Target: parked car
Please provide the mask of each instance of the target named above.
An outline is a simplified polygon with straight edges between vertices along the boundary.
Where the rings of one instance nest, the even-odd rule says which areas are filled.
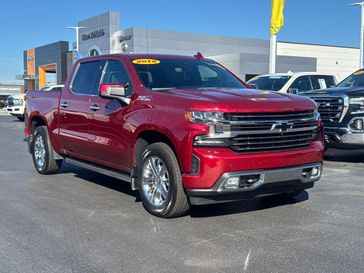
[[[7,99],[7,112],[11,115],[17,117],[20,121],[24,121],[25,107],[25,94],[18,94],[10,96]]]
[[[2,108],[6,107],[6,105],[7,99],[9,95],[4,94],[0,94],[0,108]]]
[[[177,217],[187,212],[190,206],[220,202],[227,202],[275,194],[297,195],[305,189],[311,188],[321,175],[324,150],[322,125],[317,112],[317,105],[310,99],[300,96],[248,89],[240,79],[217,63],[198,54],[193,57],[162,55],[136,55],[117,54],[84,58],[76,62],[61,92],[51,92],[33,91],[28,93],[25,133],[36,170],[41,174],[57,173],[63,161],[129,182],[133,190],[139,190],[143,206],[152,214],[163,218]]]
[[[46,86],[39,90],[42,91],[48,91],[46,92],[53,91],[61,91],[64,86],[65,85],[49,85],[51,86]]]
[[[334,75],[311,72],[301,72],[299,73],[285,73],[275,74],[261,75],[256,77],[252,79],[247,82],[248,84],[255,85],[257,89],[277,91],[278,92],[297,94],[302,92],[332,87],[336,85],[337,81]]]
[[[325,125],[325,139],[327,147],[331,147],[345,149],[364,149],[364,69],[362,69],[357,71],[345,79],[334,88],[320,90],[304,93],[315,101],[319,106],[319,111],[322,119]]]

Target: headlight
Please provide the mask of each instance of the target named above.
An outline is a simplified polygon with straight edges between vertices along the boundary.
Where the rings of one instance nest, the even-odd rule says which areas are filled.
[[[24,100],[23,99],[19,99],[19,104],[21,107],[24,103]]]
[[[364,97],[360,97],[356,98],[350,98],[349,101],[350,105],[352,108],[352,114],[364,113]]]
[[[195,123],[204,123],[222,121],[224,118],[224,114],[220,112],[212,112],[194,111],[188,111],[186,114],[188,121]]]
[[[319,114],[318,109],[315,109],[314,112],[314,116],[316,120],[319,120],[320,118],[320,112]]]
[[[364,105],[364,97],[359,97],[357,98],[350,98],[349,103],[352,104],[357,104]]]

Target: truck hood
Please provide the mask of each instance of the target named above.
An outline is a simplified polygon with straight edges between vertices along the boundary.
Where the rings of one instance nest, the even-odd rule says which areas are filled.
[[[306,97],[271,91],[266,91],[246,89],[238,89],[208,88],[200,89],[170,89],[167,93],[173,96],[189,100],[192,110],[214,111],[231,112],[270,112],[299,111],[312,110],[317,108],[316,104],[311,100]]]
[[[334,88],[324,89],[312,91],[310,91],[302,93],[302,94],[307,96],[316,95],[323,95],[336,96],[340,95],[357,96],[364,96],[364,87],[336,87]]]

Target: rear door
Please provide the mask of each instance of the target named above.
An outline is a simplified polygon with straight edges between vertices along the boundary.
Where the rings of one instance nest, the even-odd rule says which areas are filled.
[[[89,141],[90,137],[89,132],[89,121],[94,111],[90,110],[92,96],[97,95],[100,80],[105,61],[101,61],[88,61],[79,63],[69,88],[68,86],[64,88],[60,99],[59,114],[60,112],[60,125],[59,138],[68,155],[88,160],[89,156]]]
[[[130,163],[130,148],[132,136],[131,132],[132,126],[125,121],[125,117],[130,109],[129,104],[119,99],[106,98],[98,96],[91,97],[91,104],[95,107],[90,120],[90,125],[89,129],[90,139],[90,155],[94,161],[100,164],[105,165],[127,172],[129,171]],[[132,84],[124,64],[121,60],[109,60],[105,66],[101,80],[101,84],[129,84],[126,90],[127,98],[131,96],[132,92]]]

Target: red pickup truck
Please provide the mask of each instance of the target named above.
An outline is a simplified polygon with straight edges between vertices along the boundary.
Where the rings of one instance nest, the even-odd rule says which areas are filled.
[[[196,205],[253,198],[259,196],[278,194],[294,195],[314,185],[321,175],[324,150],[323,139],[323,129],[315,103],[306,97],[249,89],[239,78],[217,63],[198,54],[193,57],[161,55],[127,55],[116,54],[81,59],[74,65],[62,91],[43,92],[32,91],[27,94],[27,107],[25,133],[36,170],[42,174],[57,173],[63,161],[130,182],[132,189],[139,191],[144,206],[151,214],[165,218],[176,217],[186,213],[191,205]]]

